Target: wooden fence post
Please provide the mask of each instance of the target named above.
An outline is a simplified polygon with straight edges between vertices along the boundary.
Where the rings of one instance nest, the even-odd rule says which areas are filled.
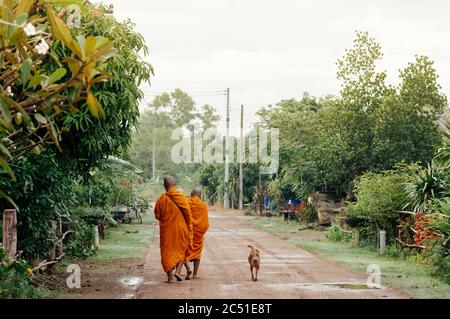
[[[10,257],[14,257],[17,252],[17,215],[15,209],[8,209],[3,211],[3,245],[5,249]]]

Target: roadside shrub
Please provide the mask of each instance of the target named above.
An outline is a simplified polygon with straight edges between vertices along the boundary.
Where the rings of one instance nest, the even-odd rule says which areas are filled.
[[[298,217],[300,222],[307,223],[313,223],[317,221],[318,221],[317,208],[313,203],[309,203],[308,201],[303,201],[300,206],[298,210]]]
[[[31,266],[23,260],[11,258],[8,257],[5,250],[0,245],[0,299],[18,299],[41,298],[45,295],[43,290],[33,286],[32,281],[32,273]]]
[[[440,243],[436,244],[430,250],[425,250],[423,254],[428,265],[432,275],[437,276],[443,279],[446,283],[450,284],[450,260],[449,249],[443,246],[441,240]]]
[[[338,224],[332,223],[332,224],[325,234],[327,239],[332,242],[349,242],[351,238],[351,234],[350,233],[346,233]]]
[[[364,218],[377,225],[378,228],[386,230],[388,234],[388,239],[392,240],[394,237],[399,213],[407,203],[406,193],[403,184],[410,180],[409,176],[403,169],[398,170],[390,170],[379,173],[367,173],[355,181],[357,203],[352,206],[351,211],[353,216]]]
[[[81,219],[78,219],[73,222],[71,229],[74,229],[75,232],[71,239],[64,247],[64,249],[66,256],[74,258],[86,258],[91,256],[95,254],[93,246],[95,235],[94,226],[90,225]]]

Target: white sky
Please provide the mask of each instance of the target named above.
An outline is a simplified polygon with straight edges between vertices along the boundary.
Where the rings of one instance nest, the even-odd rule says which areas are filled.
[[[240,105],[245,104],[246,128],[253,119],[255,111],[262,106],[275,103],[283,99],[300,97],[305,90],[316,96],[339,93],[339,83],[336,78],[336,62],[352,44],[356,30],[367,31],[380,42],[384,53],[382,68],[388,71],[390,83],[396,83],[399,69],[404,67],[418,54],[426,55],[435,61],[444,93],[450,96],[450,0],[376,0],[372,1],[354,0],[162,0],[102,0],[107,4],[114,4],[114,13],[119,19],[130,18],[137,26],[137,31],[143,34],[150,49],[148,60],[154,67],[156,73],[151,86],[144,88],[149,102],[155,93],[181,88],[189,93],[217,91],[230,87],[232,112],[231,118],[232,134],[238,135]],[[199,106],[205,103],[215,106],[224,119],[226,101],[224,96],[196,96],[195,100]]]

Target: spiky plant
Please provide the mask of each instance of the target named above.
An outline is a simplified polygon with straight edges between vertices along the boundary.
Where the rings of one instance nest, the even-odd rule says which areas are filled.
[[[409,200],[407,207],[415,211],[424,213],[428,212],[432,201],[438,199],[444,199],[450,197],[450,170],[448,165],[442,161],[433,160],[425,167],[419,167],[415,173],[413,173],[413,182],[408,182],[405,186],[407,192],[407,196]]]

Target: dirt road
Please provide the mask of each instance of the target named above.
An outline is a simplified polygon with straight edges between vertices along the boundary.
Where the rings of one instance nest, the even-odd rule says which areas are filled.
[[[199,273],[200,279],[168,284],[160,263],[159,238],[156,239],[147,256],[144,267],[144,278],[134,283],[134,298],[177,298],[181,299],[188,298],[252,298],[259,299],[284,298],[406,298],[402,294],[389,288],[375,289],[368,289],[365,285],[367,276],[352,272],[334,263],[326,261],[314,255],[257,228],[253,225],[240,219],[237,213],[232,212],[210,211],[210,229],[207,235],[202,262]],[[247,260],[249,243],[259,247],[262,255],[260,274],[258,282],[252,282]]]

